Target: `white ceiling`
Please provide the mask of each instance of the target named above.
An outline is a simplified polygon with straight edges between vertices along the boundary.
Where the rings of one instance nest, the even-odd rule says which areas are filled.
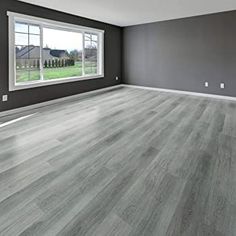
[[[174,19],[219,12],[231,10],[236,10],[236,0],[22,0],[22,1],[42,6],[77,15],[120,26],[126,26],[151,22]]]

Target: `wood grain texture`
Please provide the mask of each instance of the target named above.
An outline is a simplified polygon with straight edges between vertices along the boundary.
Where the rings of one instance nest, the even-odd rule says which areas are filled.
[[[42,236],[47,235],[74,236],[182,236],[236,236],[236,103],[220,100],[130,88],[121,88],[94,96],[88,97],[1,118],[0,124],[34,113],[34,115],[1,128],[0,134],[0,235]]]

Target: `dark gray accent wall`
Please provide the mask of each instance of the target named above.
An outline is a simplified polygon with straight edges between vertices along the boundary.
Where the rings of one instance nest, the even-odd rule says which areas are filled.
[[[134,26],[125,28],[123,34],[123,82],[129,84],[154,87],[215,94],[231,96],[236,96],[236,11],[189,18]],[[220,82],[224,82],[226,86],[224,90],[220,89]],[[204,84],[205,80],[209,82],[209,87],[205,89]]]
[[[116,76],[121,77],[121,61],[122,29],[119,27],[91,20],[52,10],[13,0],[0,0],[0,99],[4,93],[5,94],[9,95],[9,101],[4,103],[0,101],[0,111],[7,110],[46,101],[76,94],[119,84],[119,81],[114,80]],[[59,21],[105,30],[105,77],[101,79],[88,80],[47,86],[36,88],[17,91],[9,92],[8,87],[8,22],[7,11],[11,11]]]

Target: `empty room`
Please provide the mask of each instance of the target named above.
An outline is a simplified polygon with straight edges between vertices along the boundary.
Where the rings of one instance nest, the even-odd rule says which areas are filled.
[[[0,232],[0,236],[236,236],[236,0],[117,0],[0,0]]]

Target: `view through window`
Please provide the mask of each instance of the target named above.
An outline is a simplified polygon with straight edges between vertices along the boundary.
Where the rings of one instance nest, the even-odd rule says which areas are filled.
[[[36,80],[40,80],[40,30],[39,26],[35,25],[31,25],[17,22],[15,25],[15,42],[16,64],[16,81],[19,82],[31,81]]]
[[[28,20],[14,20],[14,38],[15,56],[14,60],[15,70],[15,85],[24,83],[24,84],[36,82],[51,81],[61,79],[68,79],[98,76],[103,74],[102,50],[103,38],[100,32],[85,30],[76,30],[68,28],[63,28],[56,25],[55,26],[44,24],[41,22],[28,22]]]
[[[96,34],[92,34],[86,33],[85,36],[85,74],[96,74],[97,72],[98,60],[97,62],[98,56],[97,58],[98,52],[97,54],[98,48],[98,37]]]
[[[82,55],[83,41],[83,37],[82,33],[72,32],[53,29],[47,28],[43,28],[43,50],[42,48],[43,66],[44,70],[43,74],[43,78],[47,80],[54,79],[71,77],[82,76],[83,72],[82,71]]]

